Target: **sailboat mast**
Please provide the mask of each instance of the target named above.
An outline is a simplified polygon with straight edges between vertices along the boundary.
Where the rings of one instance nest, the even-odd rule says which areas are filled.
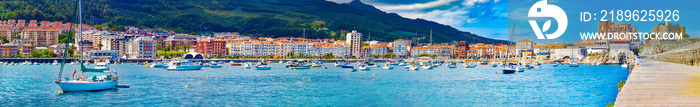
[[[508,45],[506,49],[507,49],[506,52],[506,59],[504,63],[505,63],[505,64],[504,68],[508,66],[509,66],[509,61],[508,63],[509,55],[509,50],[510,50],[509,48],[511,44],[510,43],[511,41],[510,40],[514,31],[515,24],[514,22],[513,27],[511,31],[511,35],[510,33],[508,40]]]
[[[79,24],[79,31],[80,39],[79,43],[80,49],[80,62],[82,65],[83,61],[83,51],[82,40],[83,42],[82,35],[82,13],[81,0],[78,0],[78,7],[79,13],[77,14],[79,14],[78,18]]]
[[[432,28],[430,31],[430,44],[428,45],[432,45],[433,40],[432,37]]]

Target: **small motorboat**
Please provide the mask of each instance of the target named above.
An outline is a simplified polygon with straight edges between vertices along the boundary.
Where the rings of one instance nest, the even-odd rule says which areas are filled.
[[[371,70],[371,67],[367,65],[363,64],[359,66],[359,70],[367,71]]]
[[[208,67],[213,68],[221,68],[222,66],[216,63],[213,63]]]
[[[517,71],[520,72],[524,72],[526,68],[527,67],[517,67]]]
[[[252,68],[252,64],[250,63],[246,63],[242,65],[242,68],[248,69]]]
[[[627,64],[623,64],[625,63],[621,64],[621,67],[624,68],[628,69],[629,67],[629,65]]]
[[[446,66],[449,68],[457,68],[457,67],[456,63],[451,63]]]
[[[322,63],[321,63],[316,62],[312,63],[311,67],[321,67],[322,65]]]
[[[432,65],[426,65],[422,66],[424,68],[422,69],[430,70],[434,68]]]
[[[382,69],[387,70],[393,70],[394,69],[393,65],[392,67],[390,63],[386,63],[384,67],[382,67]]]
[[[231,64],[231,66],[242,66],[242,64],[240,63],[235,63]]]
[[[336,67],[341,67],[344,66],[349,64],[343,61],[341,62],[335,62],[334,65]]]
[[[341,66],[341,68],[354,68],[354,66],[348,65],[345,65]]]
[[[508,67],[503,68],[502,73],[505,74],[511,74],[516,72],[516,68],[514,66],[510,65],[506,66]]]
[[[255,68],[257,70],[271,70],[271,67],[267,65],[256,65]]]
[[[408,65],[404,62],[402,62],[397,65],[399,66],[406,66]]]
[[[576,62],[574,61],[570,63],[569,66],[570,67],[579,67],[579,64]]]
[[[57,60],[53,60],[55,61],[50,65],[58,65],[59,64]]]
[[[410,70],[415,71],[419,70],[419,67],[416,65],[410,65],[409,71]]]
[[[464,64],[465,68],[474,68],[478,65],[476,64],[470,64],[466,63]]]
[[[171,61],[168,65],[167,70],[199,70],[203,67],[202,66],[186,60],[174,59],[176,60]]]

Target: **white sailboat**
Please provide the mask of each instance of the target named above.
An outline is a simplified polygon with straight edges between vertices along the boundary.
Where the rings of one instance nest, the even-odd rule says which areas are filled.
[[[506,64],[502,70],[503,74],[510,74],[515,73],[516,69],[515,67],[509,64],[508,60],[510,56],[509,57],[509,52],[508,50],[510,49],[506,50],[506,58],[504,62]],[[510,42],[512,35],[512,33],[511,34],[509,37],[508,43],[510,47],[510,44],[511,46]],[[513,32],[514,32],[514,28],[515,24],[514,22],[513,28],[511,32]]]
[[[72,78],[65,77],[65,79],[61,79],[62,74],[66,59],[66,52],[63,55],[63,60],[61,63],[61,67],[58,80],[54,82],[60,87],[62,91],[89,91],[102,90],[111,89],[115,87],[118,83],[118,77],[116,72],[91,69],[86,68],[82,63],[82,56],[83,58],[82,51],[82,46],[81,49],[81,72],[76,79],[74,75]],[[81,14],[82,16],[81,1],[78,1],[79,14],[80,28],[80,34],[82,34],[82,21]],[[99,73],[88,77],[83,77],[82,73],[86,72]],[[80,39],[82,42],[82,35]],[[66,47],[66,51],[68,51]]]
[[[579,64],[574,60],[578,58],[573,58],[574,53],[574,49],[572,49],[571,55],[570,59],[571,61],[569,65],[569,67],[579,67]],[[572,44],[574,44],[573,40],[574,36],[574,34],[572,34]]]

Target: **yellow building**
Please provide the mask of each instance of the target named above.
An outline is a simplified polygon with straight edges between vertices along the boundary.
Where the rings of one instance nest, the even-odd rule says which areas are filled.
[[[58,34],[59,34],[58,30],[48,29],[26,29],[21,32],[21,38],[24,39],[29,39],[33,41],[34,43],[31,45],[36,46],[49,46],[58,44]]]

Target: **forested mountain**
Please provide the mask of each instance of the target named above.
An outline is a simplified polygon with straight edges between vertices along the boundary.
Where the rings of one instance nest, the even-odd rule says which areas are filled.
[[[427,37],[420,42],[428,42],[429,32],[432,28],[434,42],[471,41],[475,38],[477,42],[488,43],[505,43],[504,41],[481,37],[466,31],[460,31],[452,27],[421,19],[412,19],[404,18],[392,13],[385,13],[369,5],[356,1],[345,4],[340,4],[323,0],[83,0],[83,11],[85,23],[112,30],[122,30],[124,26],[132,25],[143,28],[171,30],[176,32],[193,34],[213,32],[238,32],[242,34],[263,37],[300,37],[305,28],[307,38],[329,38],[342,39],[344,31],[357,30],[367,36],[371,35],[371,40],[392,41],[396,39],[409,39],[414,38],[417,31],[419,37]],[[15,19],[38,20],[74,22],[76,1],[72,0],[8,0],[0,1],[0,20]]]

